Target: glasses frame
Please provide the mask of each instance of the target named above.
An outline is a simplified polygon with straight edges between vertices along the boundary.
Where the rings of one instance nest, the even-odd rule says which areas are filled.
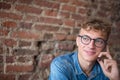
[[[81,42],[86,45],[88,45],[91,41],[92,40],[94,40],[94,44],[95,46],[100,48],[106,46],[107,42],[108,41],[101,38],[99,38],[93,39],[86,35],[80,36],[82,35],[78,35],[78,37],[81,37]],[[103,40],[104,44],[103,46],[96,46],[95,40],[96,41],[98,39],[99,39]],[[90,39],[90,42],[86,44],[84,43],[83,43],[82,39],[84,36],[88,37]]]

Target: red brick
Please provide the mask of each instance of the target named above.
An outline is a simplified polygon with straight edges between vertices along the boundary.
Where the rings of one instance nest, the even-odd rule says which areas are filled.
[[[39,20],[39,18],[35,16],[30,15],[26,15],[25,17],[25,21],[36,22],[40,21]]]
[[[27,4],[31,4],[33,0],[18,0],[18,2]]]
[[[44,0],[35,0],[35,4],[39,5],[41,7],[45,7],[55,9],[59,9],[60,4],[58,3],[56,3]]]
[[[3,54],[4,53],[3,48],[4,47],[0,45],[0,54]]]
[[[29,65],[25,64],[27,65],[7,65],[6,68],[6,72],[28,72],[33,71],[34,67],[33,65]]]
[[[83,15],[77,14],[72,14],[72,19],[83,21],[85,20],[85,17],[81,16]]]
[[[0,62],[0,73],[3,73],[4,71],[4,64],[1,64]],[[1,80],[1,79],[0,78],[0,80]]]
[[[0,9],[10,9],[11,7],[11,5],[7,3],[3,2],[0,2]]]
[[[35,33],[23,31],[15,31],[17,32],[13,32],[11,36],[11,37],[24,39],[38,39],[39,37],[39,35]]]
[[[62,25],[63,23],[61,19],[53,18],[41,17],[39,20],[39,22],[47,23],[54,24]]]
[[[0,36],[7,36],[9,32],[10,31],[6,30],[0,29]]]
[[[67,3],[71,0],[56,0],[59,2],[63,3]]]
[[[4,44],[10,47],[12,47],[18,44],[17,43],[15,40],[11,39],[4,39],[3,42]]]
[[[40,15],[42,11],[42,9],[33,7],[32,6],[22,5],[18,5],[14,8],[17,9],[19,11],[27,13],[31,13],[38,14]]]
[[[4,0],[4,1],[12,3],[14,3],[18,0]]]
[[[61,32],[60,30],[61,33],[70,34],[71,33],[71,29],[66,27],[67,28],[61,28]]]
[[[120,27],[120,21],[116,22],[116,25],[119,30],[120,30],[119,25]]]
[[[20,22],[20,28],[27,29],[31,29],[33,24],[32,23],[24,22]]]
[[[58,12],[54,10],[44,10],[44,12],[46,16],[50,16],[57,17]]]
[[[97,13],[99,16],[104,18],[104,17],[108,16],[107,12],[103,11],[105,12],[101,11],[97,11],[99,12]]]
[[[9,28],[16,28],[17,27],[17,23],[12,21],[6,21],[2,23],[2,26]]]
[[[61,18],[70,18],[70,13],[68,12],[60,12],[59,15]]]
[[[58,49],[66,51],[70,51],[74,50],[75,44],[71,43],[59,43],[58,45]]]
[[[80,29],[78,28],[74,28],[73,30],[73,34],[76,35],[78,35]]]
[[[11,74],[0,74],[0,80],[15,80],[15,75]]]
[[[6,56],[6,63],[14,63],[15,61],[15,56]]]
[[[109,39],[114,39],[110,41],[110,44],[114,45],[114,44],[118,45],[116,44],[120,44],[120,39],[116,39],[112,37],[112,38]]]
[[[64,23],[66,26],[75,27],[75,21],[70,19],[66,19],[65,21],[64,19]]]
[[[19,41],[19,47],[24,47],[31,46],[31,42],[23,41]]]
[[[52,54],[45,54],[41,55],[41,58],[39,59],[39,63],[37,64],[39,64],[39,68],[46,68],[50,66],[50,64],[54,57]]]
[[[50,31],[55,32],[59,30],[59,28],[57,27],[53,27],[48,25],[44,25],[40,24],[42,25],[35,25],[35,29],[40,31],[44,31],[42,30],[47,31],[52,32]]]
[[[3,61],[3,56],[0,55],[0,63],[3,63],[4,59]]]
[[[17,58],[17,62],[25,63],[26,61],[26,63],[31,62],[33,62],[33,58],[30,56],[20,56]]]
[[[22,18],[22,16],[14,13],[10,13],[2,11],[0,11],[0,18],[8,18],[16,20],[21,20]]]
[[[83,14],[87,14],[88,10],[85,8],[79,8],[78,13]]]
[[[67,35],[67,40],[75,41],[76,40],[76,36],[74,35]]]
[[[62,5],[62,10],[63,10],[67,11],[71,13],[72,11],[74,13],[76,11],[76,7],[68,5]]]
[[[84,1],[76,0],[71,0],[71,4],[74,5],[82,7],[85,7],[90,4]]]
[[[14,49],[13,52],[13,54],[17,56],[18,55],[19,56],[23,55],[21,56],[25,55],[29,55],[30,57],[30,55],[35,56],[33,55],[38,55],[38,51],[29,49]]]
[[[67,36],[65,34],[57,33],[56,33],[54,37],[55,40],[65,40]]]
[[[29,80],[29,79],[31,76],[31,74],[23,74],[19,76],[18,79],[19,80]]]

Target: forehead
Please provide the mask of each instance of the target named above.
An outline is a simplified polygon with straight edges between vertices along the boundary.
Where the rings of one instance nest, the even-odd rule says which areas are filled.
[[[81,29],[79,33],[81,35],[87,35],[91,37],[92,38],[101,38],[106,39],[105,33],[103,33],[103,32],[99,30],[95,30],[91,29],[92,30]]]

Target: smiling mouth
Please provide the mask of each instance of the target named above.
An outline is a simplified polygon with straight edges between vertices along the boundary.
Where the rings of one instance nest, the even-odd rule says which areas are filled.
[[[94,51],[85,51],[86,54],[90,56],[96,54],[96,52]]]

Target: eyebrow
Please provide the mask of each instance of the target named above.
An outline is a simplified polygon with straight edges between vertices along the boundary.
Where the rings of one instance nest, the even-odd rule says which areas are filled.
[[[108,41],[100,37],[96,38],[91,38],[90,36],[86,35],[82,35],[78,34],[79,37],[84,36],[86,36],[92,39],[101,39],[105,41]]]

